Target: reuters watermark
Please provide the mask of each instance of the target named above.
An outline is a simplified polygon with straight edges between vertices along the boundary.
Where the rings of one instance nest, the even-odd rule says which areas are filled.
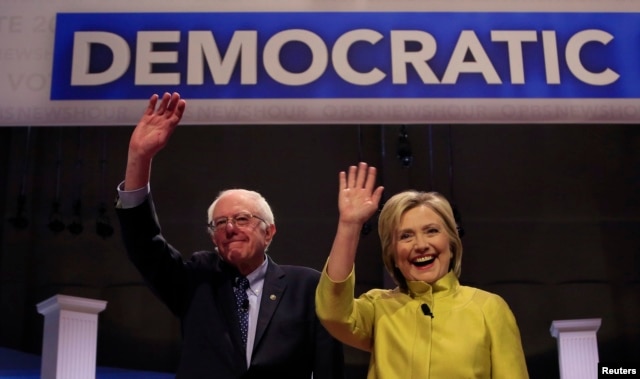
[[[626,377],[633,378],[640,377],[640,363],[625,363],[603,362],[598,362],[598,379],[616,377]]]

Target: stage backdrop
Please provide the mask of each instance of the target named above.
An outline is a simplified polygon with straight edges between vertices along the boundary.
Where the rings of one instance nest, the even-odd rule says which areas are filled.
[[[640,117],[640,3],[636,0],[527,0],[417,0],[278,0],[179,0],[3,0],[0,4],[0,126],[93,125],[134,125],[151,94],[178,91],[190,103],[184,122],[193,124],[432,123],[639,123]]]

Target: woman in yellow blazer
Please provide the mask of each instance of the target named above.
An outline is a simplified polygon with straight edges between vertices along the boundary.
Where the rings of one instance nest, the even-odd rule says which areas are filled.
[[[354,299],[354,261],[362,226],[376,211],[384,188],[375,186],[376,169],[361,163],[339,174],[339,222],[333,245],[316,292],[316,309],[321,322],[334,337],[351,346],[370,352],[368,379],[527,379],[528,375],[518,327],[510,307],[500,296],[475,288],[460,285],[458,278],[461,270],[462,245],[449,201],[436,192],[404,191],[390,198],[383,207],[378,223],[384,263],[398,286],[394,290],[374,289]]]

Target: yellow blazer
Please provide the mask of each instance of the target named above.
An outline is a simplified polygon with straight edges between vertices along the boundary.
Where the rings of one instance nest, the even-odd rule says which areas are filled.
[[[354,300],[355,275],[354,271],[344,282],[334,282],[327,276],[325,267],[316,292],[316,311],[321,322],[334,337],[346,344],[371,353],[367,379],[528,379],[528,374],[519,331],[514,315],[505,301],[498,295],[475,288],[461,285],[452,271],[432,285],[419,281],[409,282],[409,293],[404,293],[398,288],[392,290],[372,289]]]

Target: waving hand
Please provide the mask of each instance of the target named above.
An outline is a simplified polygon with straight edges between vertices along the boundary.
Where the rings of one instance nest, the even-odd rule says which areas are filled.
[[[339,186],[338,206],[340,213],[340,221],[346,223],[350,223],[362,225],[376,212],[383,191],[383,187],[374,188],[377,173],[375,167],[368,167],[366,163],[362,162],[357,166],[350,166],[348,172],[339,172]]]
[[[181,119],[186,108],[186,104],[185,100],[181,99],[179,94],[174,92],[173,94],[165,93],[161,99],[159,106],[156,107],[159,97],[155,94],[150,98],[148,106],[137,125],[131,137],[130,144],[130,150],[142,157],[151,158],[166,145],[166,143]]]
[[[186,101],[180,98],[179,94],[175,92],[172,94],[164,93],[158,106],[159,97],[155,94],[150,98],[148,106],[133,132],[130,139],[127,166],[125,177],[125,189],[130,190],[143,187],[149,181],[152,159],[167,143],[171,135],[182,118],[186,107]]]
[[[382,185],[374,189],[376,178],[376,167],[369,167],[366,163],[362,162],[355,166],[351,166],[347,172],[339,172],[339,185],[338,206],[340,214],[337,231],[329,256],[327,267],[327,273],[333,281],[344,281],[351,272],[355,260],[355,256],[362,226],[376,211],[382,195],[383,189]]]

